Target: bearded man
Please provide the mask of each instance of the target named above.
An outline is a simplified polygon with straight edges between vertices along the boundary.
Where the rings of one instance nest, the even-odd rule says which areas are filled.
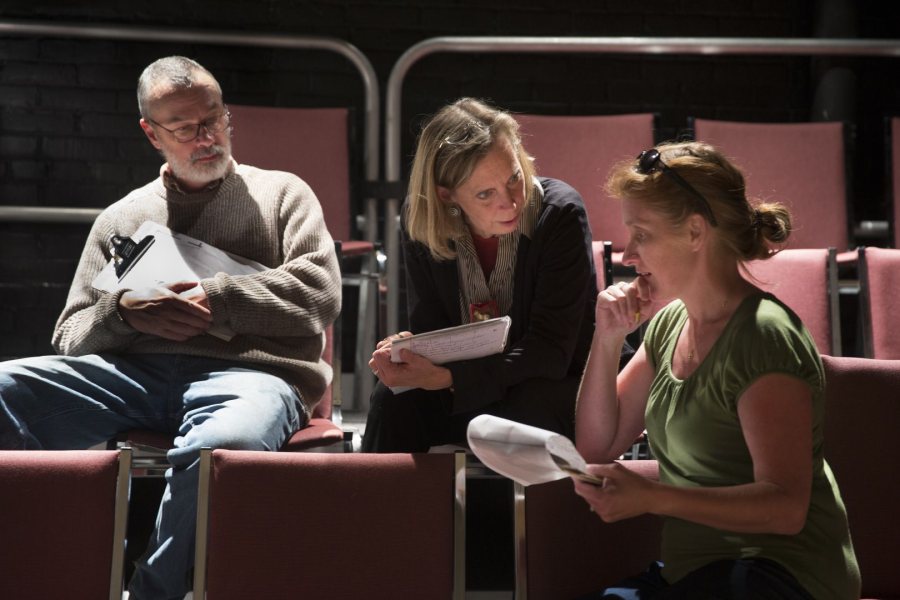
[[[159,177],[106,208],[93,225],[52,340],[58,355],[26,358],[0,363],[0,449],[74,449],[91,447],[129,429],[150,429],[174,435],[174,448],[166,454],[171,466],[154,533],[129,585],[131,600],[180,599],[186,595],[193,556],[199,453],[202,447],[275,451],[306,421],[333,375],[322,357],[325,330],[340,312],[340,275],[332,239],[326,228],[318,200],[307,184],[292,174],[236,164],[231,155],[231,121],[219,84],[209,71],[191,59],[175,56],[158,60],[146,68],[137,83],[142,132],[166,160]],[[218,274],[199,281],[167,281],[157,287],[106,292],[94,288],[91,283],[113,257],[112,239],[130,237],[147,220],[268,267],[251,275]],[[207,332],[217,325],[236,333],[228,342]]]

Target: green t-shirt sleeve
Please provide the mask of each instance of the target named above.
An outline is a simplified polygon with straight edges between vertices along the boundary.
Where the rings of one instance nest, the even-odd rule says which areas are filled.
[[[799,378],[811,387],[814,397],[820,396],[823,390],[823,374],[819,354],[811,337],[799,318],[789,309],[773,298],[764,298],[759,303],[755,311],[748,314],[742,324],[731,332],[736,337],[729,346],[729,360],[725,362],[730,373],[723,374],[721,382],[725,389],[723,397],[736,402],[749,387],[762,376],[769,374],[783,374]]]

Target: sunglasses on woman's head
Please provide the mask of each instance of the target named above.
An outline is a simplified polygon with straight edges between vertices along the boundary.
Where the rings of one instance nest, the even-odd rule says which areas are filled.
[[[718,225],[709,202],[692,186],[673,169],[669,167],[662,161],[660,153],[657,149],[653,148],[642,152],[637,157],[638,163],[636,169],[639,174],[647,175],[657,170],[662,172],[668,176],[686,191],[698,200],[699,206],[704,215],[712,226]]]

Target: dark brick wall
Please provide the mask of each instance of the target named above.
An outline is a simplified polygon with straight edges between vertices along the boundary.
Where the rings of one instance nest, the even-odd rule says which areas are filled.
[[[156,175],[160,160],[139,131],[134,86],[142,67],[160,56],[177,53],[195,57],[218,76],[229,102],[294,106],[362,105],[362,89],[352,67],[342,58],[322,52],[6,36],[0,40],[0,205],[104,207]],[[293,1],[276,0],[197,2],[107,0],[88,3],[35,0],[6,0],[0,8],[0,18],[327,35],[351,41],[371,59],[383,86],[396,59],[414,43],[436,35],[812,36],[815,30],[816,0],[651,0],[640,3],[622,0],[536,2],[503,0],[487,3],[473,0]],[[564,114],[651,111],[660,113],[661,138],[680,135],[688,115],[749,120],[801,120],[809,118],[818,75],[811,60],[799,58],[682,58],[558,56],[488,56],[434,55],[412,67],[405,89],[403,149],[408,157],[419,121],[445,102],[464,94],[486,97],[514,110]],[[88,227],[5,223],[0,224],[0,357],[50,352],[49,340]],[[858,74],[858,156],[865,156],[858,216],[883,217],[881,126],[882,115],[900,112],[896,61],[845,60]],[[869,37],[896,37],[900,22],[886,5],[859,15],[859,33]],[[234,144],[241,143],[238,125]]]

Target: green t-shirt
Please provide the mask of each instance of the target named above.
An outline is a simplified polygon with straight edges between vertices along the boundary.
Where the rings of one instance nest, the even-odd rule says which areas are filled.
[[[812,494],[805,527],[798,535],[752,534],[726,531],[675,518],[665,518],[662,547],[663,575],[672,583],[698,568],[717,560],[757,557],[774,560],[789,570],[816,600],[858,600],[860,589],[859,571],[850,538],[846,513],[834,476],[823,455],[824,395],[824,372],[815,344],[798,317],[771,294],[754,294],[742,302],[699,367],[685,381],[674,377],[671,367],[676,341],[687,319],[687,311],[680,300],[667,305],[650,323],[643,343],[655,372],[646,409],[646,425],[651,448],[659,463],[661,482],[680,487],[712,487],[740,485],[754,481],[752,460],[738,419],[737,404],[744,391],[764,374],[779,373],[797,377],[808,383],[813,392],[813,473]]]

